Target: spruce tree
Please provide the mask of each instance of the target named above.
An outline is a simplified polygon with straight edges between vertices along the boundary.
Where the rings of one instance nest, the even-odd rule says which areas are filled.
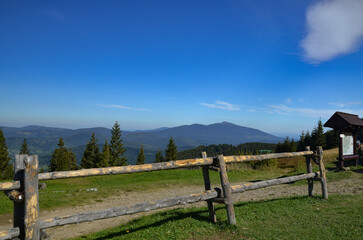
[[[99,163],[98,167],[103,168],[103,167],[107,167],[111,166],[109,164],[111,160],[111,158],[110,149],[107,141],[106,139],[104,146],[103,145],[103,150],[101,156],[101,161]]]
[[[100,161],[100,153],[99,148],[97,144],[97,140],[94,133],[93,132],[90,141],[86,146],[81,162],[81,167],[86,169],[87,168],[94,168],[98,166]]]
[[[136,165],[141,165],[145,163],[145,156],[144,154],[143,145],[142,145],[139,153],[137,158]]]
[[[317,146],[322,146],[324,149],[326,146],[326,141],[324,133],[323,125],[321,119],[319,119],[318,124],[314,129],[313,129],[311,137],[312,139],[312,143],[313,149],[316,149]]]
[[[110,146],[111,160],[110,165],[113,166],[122,166],[127,165],[127,160],[124,156],[125,149],[124,149],[121,137],[121,133],[120,126],[117,121],[116,121],[111,131],[111,137]]]
[[[29,152],[27,144],[26,139],[24,139],[21,149],[19,153],[20,154],[28,154],[29,156]]]
[[[66,171],[70,170],[70,160],[68,151],[66,147],[62,138],[59,138],[59,141],[57,145],[58,148],[55,149],[53,153],[51,158],[49,170],[52,171]]]
[[[0,129],[0,180],[7,179],[11,179],[13,175],[13,169],[11,164],[10,163],[11,158],[9,156],[8,149],[7,147],[5,138],[3,134],[2,129]]]
[[[69,170],[77,170],[78,168],[77,164],[76,155],[73,153],[71,147],[68,152],[69,156]]]
[[[300,138],[298,142],[297,151],[305,151],[305,145],[304,147],[305,141],[305,134],[303,130],[300,136]]]
[[[165,151],[165,160],[168,161],[173,161],[177,159],[177,146],[176,146],[173,138],[171,136],[167,147]]]
[[[304,142],[304,146],[310,146],[312,151],[312,143],[311,136],[309,130],[307,130],[305,135]]]
[[[155,162],[157,163],[161,162],[165,162],[165,160],[162,154],[161,150],[160,150],[156,153],[155,158]]]

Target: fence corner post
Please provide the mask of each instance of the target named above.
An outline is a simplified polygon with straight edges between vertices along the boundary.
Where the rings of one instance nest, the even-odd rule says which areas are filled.
[[[307,170],[307,173],[312,173],[312,166],[311,157],[308,155],[306,155],[305,158]],[[313,196],[313,192],[314,184],[313,179],[307,179],[308,181],[308,196],[311,197]],[[305,149],[305,151],[310,151],[310,146],[306,146]]]
[[[318,146],[317,148],[317,152],[319,159],[319,167],[320,175],[322,190],[322,194],[324,199],[328,199],[328,195],[327,184],[325,168],[323,161],[323,151],[322,146]]]
[[[23,239],[30,240],[40,240],[39,215],[39,204],[38,181],[38,158],[37,154],[32,156],[27,156],[23,158],[24,164],[24,230],[25,238]]]
[[[231,194],[231,186],[229,182],[227,173],[225,160],[223,155],[218,155],[218,162],[220,169],[220,177],[223,194],[224,202],[226,206],[228,219],[229,224],[234,225],[236,225],[236,220],[234,211],[233,200]]]
[[[202,166],[203,176],[205,189],[206,191],[211,190],[211,186],[209,172],[208,166]],[[207,201],[209,214],[209,218],[212,223],[216,223],[217,221],[215,212],[214,203],[211,201]],[[205,160],[207,157],[207,156],[206,152],[202,152],[202,156]]]

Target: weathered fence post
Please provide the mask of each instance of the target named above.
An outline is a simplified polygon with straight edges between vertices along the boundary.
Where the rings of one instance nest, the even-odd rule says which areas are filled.
[[[39,218],[38,220],[39,214],[39,204],[38,181],[38,158],[37,154],[32,156],[27,156],[24,160],[24,204],[25,209],[24,214],[25,240],[40,240]]]
[[[323,161],[323,151],[322,146],[318,146],[317,148],[317,152],[319,159],[319,167],[320,175],[322,190],[322,194],[324,199],[328,199],[328,194],[327,185],[326,176],[325,167]]]
[[[231,194],[232,193],[231,188],[231,186],[229,182],[227,173],[226,166],[223,155],[218,155],[218,163],[220,170],[220,177],[223,194],[224,202],[225,206],[226,205],[228,220],[229,224],[235,225],[236,224],[236,220],[234,210],[233,202]]]
[[[206,191],[211,190],[211,186],[209,172],[208,166],[204,166],[202,167],[204,183],[205,189]],[[214,207],[214,203],[211,201],[207,201],[208,206],[209,216],[211,222],[216,223],[216,216]],[[206,152],[202,152],[202,156],[205,160],[207,157],[207,156]]]
[[[312,173],[312,164],[310,156],[306,155],[305,157],[307,170],[307,173]],[[308,179],[308,194],[310,197],[313,196],[313,190],[314,184],[313,179]],[[310,151],[310,146],[306,146],[305,149],[306,151]]]
[[[23,240],[25,236],[24,225],[24,201],[19,202],[13,201],[14,210],[13,219],[13,227],[15,228],[19,228],[20,232],[19,238]],[[19,181],[21,188],[20,186],[19,192],[23,192],[24,190],[24,159],[29,155],[25,155],[21,154],[23,155],[17,155],[15,156],[14,167],[14,181]]]

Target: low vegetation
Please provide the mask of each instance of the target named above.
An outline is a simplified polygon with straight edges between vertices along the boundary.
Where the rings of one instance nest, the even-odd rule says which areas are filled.
[[[310,239],[351,239],[361,239],[363,224],[361,216],[363,209],[362,201],[363,195],[331,195],[328,200],[324,200],[319,197],[297,197],[254,202],[246,202],[235,204],[235,210],[237,222],[237,226],[228,226],[224,207],[218,206],[216,213],[219,221],[216,225],[208,222],[208,213],[207,208],[191,208],[172,210],[143,217],[117,227],[86,236],[79,237],[75,239]]]

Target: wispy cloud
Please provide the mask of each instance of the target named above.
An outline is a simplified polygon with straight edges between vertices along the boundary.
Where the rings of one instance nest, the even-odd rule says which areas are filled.
[[[200,103],[200,105],[211,108],[220,109],[231,111],[239,111],[240,109],[240,107],[236,105],[229,103],[217,100],[216,103],[211,104],[207,103]]]
[[[326,61],[338,56],[351,53],[359,48],[363,41],[363,0],[323,0],[309,7],[306,14],[307,32],[307,36],[300,42],[304,52],[303,56],[307,61],[315,64]]]
[[[358,105],[363,105],[363,101],[355,101],[353,102],[348,102],[344,103],[340,102],[334,102],[328,103],[331,105],[332,105],[340,107],[346,107]]]
[[[61,22],[68,22],[69,20],[66,16],[55,9],[48,9],[44,11],[44,15],[45,14],[51,17],[56,20],[60,21]]]
[[[344,108],[338,109],[322,109],[302,108],[297,108],[289,107],[283,104],[279,104],[281,105],[270,105],[270,110],[267,111],[269,112],[273,111],[275,113],[285,115],[297,115],[315,118],[323,117],[321,118],[327,118],[334,114],[336,111],[340,111],[350,113],[357,114],[362,117],[363,113],[363,109],[348,109]]]
[[[142,108],[133,108],[126,106],[122,105],[110,104],[97,104],[97,106],[107,108],[114,108],[126,110],[135,110],[140,111],[151,112],[151,110],[150,109]]]

